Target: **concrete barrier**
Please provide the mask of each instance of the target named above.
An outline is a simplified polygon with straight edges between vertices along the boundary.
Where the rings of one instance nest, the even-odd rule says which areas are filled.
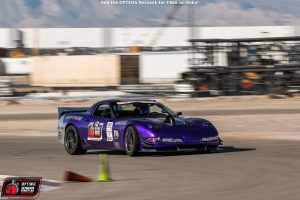
[[[99,86],[120,85],[120,59],[118,55],[93,55],[91,56],[60,56],[38,57],[33,57],[32,73],[30,79],[31,85],[34,86],[59,87],[95,87]]]

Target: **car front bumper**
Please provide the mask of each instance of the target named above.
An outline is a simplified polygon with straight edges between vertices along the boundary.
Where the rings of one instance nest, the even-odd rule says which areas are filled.
[[[158,151],[165,150],[177,151],[181,150],[183,151],[186,149],[196,149],[200,150],[202,149],[204,150],[208,148],[214,148],[222,144],[222,140],[219,138],[216,140],[204,142],[163,142],[159,141],[151,143],[152,142],[141,141],[141,149],[142,151],[153,150],[160,150]]]

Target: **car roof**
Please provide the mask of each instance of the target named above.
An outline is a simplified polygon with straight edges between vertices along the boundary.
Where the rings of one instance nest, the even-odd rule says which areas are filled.
[[[138,102],[153,103],[158,103],[157,101],[153,99],[139,98],[120,98],[118,99],[109,99],[103,100],[93,104],[89,109],[87,112],[90,113],[92,113],[94,109],[95,109],[97,105],[102,104],[111,104],[118,103],[122,104]]]
[[[122,98],[118,99],[109,99],[98,102],[101,103],[109,103],[107,104],[116,103],[125,103],[140,102],[150,102],[157,103],[157,101],[153,99],[139,98]]]

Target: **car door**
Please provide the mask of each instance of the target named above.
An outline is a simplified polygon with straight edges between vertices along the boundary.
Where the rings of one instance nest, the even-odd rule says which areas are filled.
[[[101,104],[96,107],[91,116],[89,120],[87,131],[87,138],[88,144],[92,146],[92,148],[107,149],[112,149],[113,145],[113,127],[114,119],[112,111],[109,104]]]

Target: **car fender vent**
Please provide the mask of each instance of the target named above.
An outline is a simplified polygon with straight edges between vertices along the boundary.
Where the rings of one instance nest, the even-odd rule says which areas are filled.
[[[202,126],[207,127],[213,127],[212,123],[208,122],[204,122],[203,124],[202,122]]]
[[[190,126],[192,125],[192,123],[188,121],[189,122],[185,122],[185,125]]]

